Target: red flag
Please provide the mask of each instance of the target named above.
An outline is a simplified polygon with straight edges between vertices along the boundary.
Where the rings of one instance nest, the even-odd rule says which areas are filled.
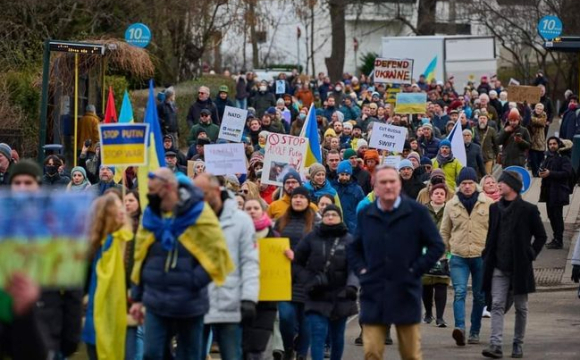
[[[108,123],[117,122],[118,120],[116,111],[114,98],[113,91],[112,87],[110,85],[109,90],[108,99],[105,112],[104,123]]]

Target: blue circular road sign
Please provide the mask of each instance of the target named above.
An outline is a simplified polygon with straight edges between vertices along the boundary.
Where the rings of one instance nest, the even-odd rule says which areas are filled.
[[[141,23],[135,23],[130,25],[127,29],[125,33],[125,38],[126,42],[134,46],[144,48],[148,45],[151,40],[151,32],[149,28],[145,24]]]
[[[543,17],[539,20],[538,27],[538,32],[544,39],[548,41],[552,40],[561,35],[562,31],[562,26],[563,28],[562,21],[556,16],[552,15],[548,15]]]

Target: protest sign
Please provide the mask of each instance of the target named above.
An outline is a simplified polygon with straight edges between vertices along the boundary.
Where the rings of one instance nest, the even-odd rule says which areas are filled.
[[[401,89],[398,87],[389,87],[386,91],[387,95],[386,102],[392,105],[393,107],[396,103],[396,95],[401,92]]]
[[[401,114],[424,114],[426,111],[427,93],[396,93],[396,101],[395,112]]]
[[[307,140],[306,138],[280,134],[276,133],[270,133],[267,138],[265,147],[264,166],[261,179],[262,183],[271,185],[282,186],[282,177],[292,168],[301,173],[304,163],[304,159],[306,154]]]
[[[224,110],[224,113],[222,121],[218,138],[234,142],[240,142],[243,134],[245,123],[247,116],[247,110],[226,106]]]
[[[191,160],[188,160],[187,163],[187,176],[191,178],[193,178],[195,174],[195,168],[194,170],[195,161]]]
[[[374,82],[377,83],[406,84],[411,84],[412,80],[413,64],[413,60],[411,59],[378,58],[375,60],[374,75]]]
[[[210,144],[204,146],[206,172],[215,175],[247,174],[246,158],[245,153],[244,144],[240,143],[233,143],[229,144]]]
[[[284,255],[284,251],[290,248],[288,238],[263,238],[258,240],[258,244],[260,268],[260,280],[259,301],[290,301],[292,296],[291,275],[291,264],[289,259]]]
[[[285,109],[282,113],[282,117],[284,121],[288,124],[291,124],[291,114],[290,110]]]
[[[389,166],[393,167],[397,169],[398,169],[400,161],[401,161],[401,156],[395,155],[385,156],[383,164]]]
[[[541,91],[539,87],[533,86],[520,86],[512,85],[508,87],[507,91],[508,95],[508,102],[517,102],[522,103],[525,101],[529,104],[534,104],[540,102],[541,95]]]
[[[147,165],[148,161],[146,148],[148,147],[146,143],[149,136],[149,124],[145,123],[110,123],[108,124],[100,124],[99,128],[102,158],[101,163],[107,166],[140,166]]]
[[[285,87],[285,81],[283,80],[276,80],[276,84],[275,82],[276,88],[276,94],[284,94],[286,90]]]
[[[369,143],[369,147],[374,148],[391,151],[392,152],[402,152],[407,134],[407,129],[403,127],[374,122],[372,133]]]
[[[85,280],[87,252],[90,247],[86,230],[92,215],[91,203],[93,199],[92,192],[51,192],[17,194],[5,192],[0,193],[0,264],[0,288],[4,288],[6,282],[14,272],[24,272],[40,286],[50,288],[81,288]]]

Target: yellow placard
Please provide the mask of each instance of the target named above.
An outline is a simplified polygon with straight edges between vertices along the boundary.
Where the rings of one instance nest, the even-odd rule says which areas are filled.
[[[258,240],[258,244],[260,265],[260,284],[259,301],[290,301],[292,297],[291,261],[283,254],[285,250],[290,248],[288,238],[264,238]]]

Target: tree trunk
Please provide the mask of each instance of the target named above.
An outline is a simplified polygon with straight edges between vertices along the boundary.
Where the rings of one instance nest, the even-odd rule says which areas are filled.
[[[332,37],[331,42],[332,49],[329,57],[325,59],[329,77],[334,81],[340,80],[344,69],[345,49],[346,38],[345,29],[345,20],[346,0],[328,0],[329,8],[330,12]]]
[[[419,0],[418,12],[417,29],[417,35],[435,35],[436,25],[436,10],[437,0]]]
[[[258,41],[256,37],[256,23],[255,4],[255,0],[249,0],[249,13],[250,31],[250,35],[252,46],[252,61],[253,69],[259,68],[259,58],[258,45]]]
[[[314,13],[314,7],[316,3],[313,1],[310,6],[310,16],[311,20],[310,29],[311,32],[310,37],[310,56],[311,60],[312,70],[313,77],[316,77],[315,61],[314,54],[314,29],[315,23],[314,18],[315,20]]]

